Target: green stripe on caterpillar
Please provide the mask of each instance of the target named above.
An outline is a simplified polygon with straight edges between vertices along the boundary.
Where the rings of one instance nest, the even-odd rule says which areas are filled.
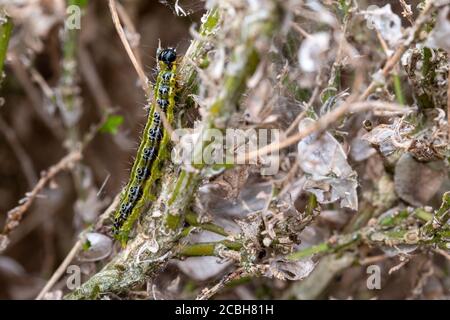
[[[129,234],[134,224],[149,201],[157,197],[153,193],[152,195],[154,182],[159,178],[159,169],[161,162],[166,156],[167,152],[166,148],[170,140],[169,134],[164,128],[161,120],[161,116],[155,107],[153,101],[149,109],[147,122],[144,129],[143,134],[136,158],[131,170],[129,182],[122,192],[120,203],[115,213],[113,221],[113,233],[115,238],[125,245],[128,239]],[[164,112],[168,122],[171,123],[173,119],[173,110],[175,105],[176,83],[176,52],[173,47],[157,51],[158,61],[158,74],[154,90],[154,94],[155,100],[162,112]]]

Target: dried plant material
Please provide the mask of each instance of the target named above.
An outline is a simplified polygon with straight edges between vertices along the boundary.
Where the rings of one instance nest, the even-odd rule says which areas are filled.
[[[249,168],[244,165],[238,165],[236,168],[226,171],[221,175],[215,179],[211,183],[211,187],[215,188],[225,199],[237,199],[238,196],[242,188],[247,181],[249,174]]]
[[[401,151],[409,147],[411,142],[410,135],[413,131],[414,127],[402,119],[397,117],[392,124],[383,124],[379,125],[366,134],[362,136],[362,139],[367,141],[384,157],[388,157],[392,155],[397,151]]]
[[[372,148],[368,140],[364,138],[366,134],[364,130],[362,130],[358,132],[358,137],[352,140],[352,142],[350,152],[351,156],[354,160],[358,162],[363,161],[367,159],[377,152],[376,151],[373,147]]]
[[[347,156],[339,142],[328,132],[321,134],[313,134],[300,141],[298,145],[298,157],[300,166],[307,176],[307,180],[303,189],[316,195],[317,199],[320,203],[330,203],[340,200],[340,207],[346,207],[355,210],[358,208],[358,200],[356,191],[357,185],[356,174],[347,162]],[[300,130],[314,123],[313,119],[304,119],[299,125]]]
[[[427,46],[431,48],[439,49],[443,49],[450,53],[450,21],[448,17],[449,16],[450,8],[449,6],[445,6],[438,14],[435,25],[433,29],[429,35],[425,44]]]
[[[315,264],[311,259],[307,259],[293,262],[282,259],[273,259],[270,263],[270,265],[265,276],[269,277],[273,277],[282,280],[301,280],[305,278],[314,270]]]
[[[428,204],[429,200],[434,196],[441,186],[445,178],[445,165],[441,162],[429,163],[425,164],[417,161],[410,154],[403,154],[396,165],[394,178],[395,186],[395,191],[400,198],[414,206],[422,206]]]
[[[23,43],[28,48],[30,48],[34,51],[39,52],[43,50],[43,45],[42,40],[49,32],[53,26],[64,21],[65,11],[65,5],[63,0],[52,0],[48,1],[38,0],[25,1],[17,0],[1,0],[0,4],[8,14],[15,20],[18,27],[20,27],[21,36]]]
[[[447,88],[449,67],[448,62],[448,53],[442,50],[434,49],[422,46],[407,50],[402,57],[401,63],[407,74],[409,83],[414,87],[413,94],[418,106],[425,109],[438,108],[445,110],[447,107]]]
[[[387,41],[391,47],[395,47],[396,45],[402,37],[401,23],[401,19],[396,14],[392,12],[391,5],[387,4],[381,8],[377,6],[369,6],[366,10],[362,12],[364,16],[367,21],[369,28],[375,28],[381,35],[383,39]]]

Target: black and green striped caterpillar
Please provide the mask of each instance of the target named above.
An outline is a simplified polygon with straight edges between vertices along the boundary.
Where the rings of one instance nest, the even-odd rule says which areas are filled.
[[[176,85],[176,62],[177,56],[174,48],[166,48],[157,52],[158,62],[158,74],[154,89],[154,102],[152,102],[148,112],[148,117],[136,158],[131,170],[129,182],[123,190],[118,208],[115,213],[113,221],[113,234],[124,246],[128,240],[129,233],[142,210],[148,202],[154,199],[153,188],[154,183],[159,177],[159,169],[161,162],[165,157],[167,153],[166,148],[170,140],[169,133],[165,130],[159,113],[155,107],[155,101],[160,109],[165,115],[168,122],[171,123],[173,119],[173,110],[175,105]]]

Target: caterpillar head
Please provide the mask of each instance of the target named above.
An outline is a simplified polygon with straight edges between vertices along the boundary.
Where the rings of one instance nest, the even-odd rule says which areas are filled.
[[[166,64],[166,65],[170,65],[175,61],[177,57],[176,50],[175,48],[170,47],[160,51],[158,55],[158,60]]]

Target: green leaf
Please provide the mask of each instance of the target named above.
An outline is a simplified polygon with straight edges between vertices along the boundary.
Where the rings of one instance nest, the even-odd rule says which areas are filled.
[[[124,119],[123,116],[117,115],[109,115],[107,119],[103,125],[99,130],[102,134],[103,133],[117,134],[119,126],[123,123]]]
[[[83,252],[84,251],[88,251],[90,249],[91,245],[91,244],[89,240],[86,240],[82,245]]]

